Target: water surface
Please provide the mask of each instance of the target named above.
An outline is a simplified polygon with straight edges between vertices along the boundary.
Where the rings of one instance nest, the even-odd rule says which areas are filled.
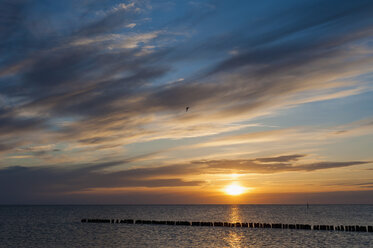
[[[301,224],[359,225],[373,225],[373,205],[312,205],[308,208],[303,205],[118,205],[110,206],[0,206],[0,247],[249,247],[373,247],[373,234],[348,232],[268,229],[180,226],[146,225],[112,224],[80,223],[81,218],[143,219],[154,220],[220,221]]]

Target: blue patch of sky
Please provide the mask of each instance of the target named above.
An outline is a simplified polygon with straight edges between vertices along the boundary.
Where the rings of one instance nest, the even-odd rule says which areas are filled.
[[[307,103],[299,105],[293,108],[279,110],[273,115],[261,117],[254,120],[265,124],[283,127],[300,126],[329,126],[340,125],[368,118],[373,118],[373,91],[369,91],[358,95],[354,95],[346,97],[329,100]]]
[[[331,160],[339,161],[350,160],[360,160],[372,161],[373,134],[363,134],[365,135],[354,137],[349,137],[335,140],[333,143],[321,144],[317,147],[317,153],[322,156],[328,157]],[[372,165],[366,165],[371,168],[372,168]]]

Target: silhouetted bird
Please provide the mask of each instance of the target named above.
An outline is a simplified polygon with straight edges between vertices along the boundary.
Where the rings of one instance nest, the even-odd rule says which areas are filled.
[[[189,108],[189,106],[186,107],[186,112],[188,112]]]

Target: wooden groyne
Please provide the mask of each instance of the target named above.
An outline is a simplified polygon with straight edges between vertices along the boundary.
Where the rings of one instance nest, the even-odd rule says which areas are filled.
[[[373,232],[373,226],[347,225],[320,225],[298,224],[267,223],[245,223],[237,222],[233,223],[229,222],[201,222],[179,221],[174,221],[144,220],[122,219],[82,219],[81,222],[84,223],[95,223],[128,224],[155,225],[167,225],[190,226],[198,226],[229,227],[252,228],[261,228],[284,229],[311,230],[334,231],[357,232]]]

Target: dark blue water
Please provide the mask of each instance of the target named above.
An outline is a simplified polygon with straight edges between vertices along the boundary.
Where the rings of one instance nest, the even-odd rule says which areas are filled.
[[[125,205],[121,206],[0,206],[0,247],[249,247],[373,247],[373,233],[357,233],[351,232],[263,229],[211,227],[144,225],[79,223],[82,218],[97,218],[169,220],[209,221],[285,223],[294,224],[373,225],[373,205],[311,205],[309,209],[302,205],[182,205]]]

